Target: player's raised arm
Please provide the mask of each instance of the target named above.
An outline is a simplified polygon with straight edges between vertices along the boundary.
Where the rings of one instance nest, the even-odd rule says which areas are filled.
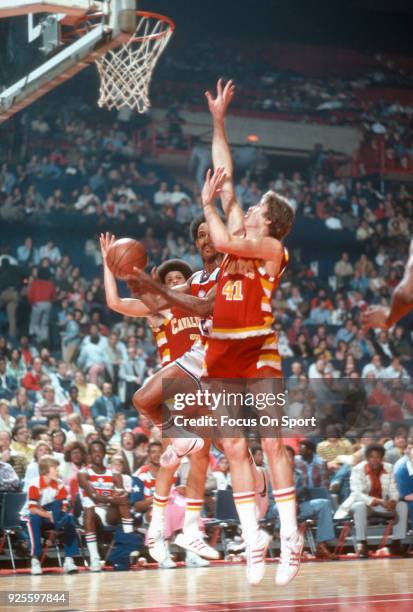
[[[234,95],[234,83],[230,80],[223,88],[222,79],[219,79],[217,85],[217,94],[214,99],[211,92],[207,91],[205,95],[207,99],[209,109],[213,118],[213,130],[212,153],[213,163],[215,172],[220,167],[224,168],[226,176],[221,189],[220,196],[224,212],[230,233],[240,233],[244,226],[242,209],[237,201],[233,181],[233,162],[225,128],[225,117],[226,111]]]
[[[382,328],[387,329],[391,327],[406,315],[413,309],[413,239],[409,248],[409,255],[404,274],[402,279],[395,289],[392,296],[390,308],[386,308],[381,306],[373,306],[368,308],[362,315],[362,322],[365,328]]]
[[[212,315],[215,297],[215,287],[211,290],[205,298],[200,298],[189,294],[185,292],[186,285],[181,285],[172,289],[152,278],[139,268],[135,268],[134,271],[136,276],[135,279],[139,293],[150,293],[160,296],[165,299],[169,306],[175,306],[184,310],[189,314],[201,317]]]
[[[147,317],[153,315],[153,311],[140,300],[133,298],[120,298],[118,292],[116,280],[107,263],[107,254],[110,247],[115,242],[115,237],[108,233],[100,235],[100,245],[103,259],[104,271],[104,285],[107,304],[109,308],[121,314],[132,317]]]
[[[207,221],[211,237],[216,249],[221,252],[248,258],[255,258],[273,262],[280,267],[284,256],[284,247],[280,241],[270,236],[261,236],[258,238],[238,237],[233,235],[225,225],[215,208],[214,202],[220,191],[225,181],[225,172],[223,168],[218,168],[213,175],[210,169],[208,171],[202,193],[202,200],[205,217]]]

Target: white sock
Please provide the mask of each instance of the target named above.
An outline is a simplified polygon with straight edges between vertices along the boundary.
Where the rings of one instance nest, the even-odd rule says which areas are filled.
[[[153,497],[152,516],[149,531],[153,532],[157,532],[159,531],[163,533],[164,529],[165,521],[165,516],[168,500],[168,496],[161,496],[155,493]]]
[[[274,500],[277,506],[280,519],[280,535],[283,537],[289,537],[293,535],[297,532],[296,504],[295,487],[293,486],[287,488],[273,491]]]
[[[256,516],[255,492],[233,493],[234,500],[239,517],[241,525],[243,536],[247,544],[251,543],[256,537],[258,529],[258,524]]]
[[[86,533],[85,536],[86,541],[90,559],[100,558],[97,546],[96,535],[95,533]]]
[[[183,531],[186,534],[190,534],[194,535],[199,533],[200,529],[199,527],[200,515],[203,505],[203,499],[196,499],[186,498],[186,502],[185,511]]]
[[[124,534],[125,533],[133,533],[133,520],[132,518],[128,519],[129,518],[122,518],[121,521]]]

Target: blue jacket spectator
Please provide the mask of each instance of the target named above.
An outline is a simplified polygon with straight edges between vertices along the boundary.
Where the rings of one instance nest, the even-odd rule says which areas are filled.
[[[315,444],[310,440],[302,440],[300,443],[300,455],[295,456],[295,466],[305,477],[308,488],[324,488],[328,490],[329,486],[329,475],[327,465],[327,463],[315,452],[316,448]]]
[[[400,496],[403,501],[407,502],[408,506],[410,526],[413,527],[413,445],[411,445],[408,454],[398,460],[394,467],[394,474]]]
[[[112,384],[107,382],[103,384],[102,393],[104,394],[96,400],[92,406],[92,416],[94,420],[98,419],[103,422],[103,421],[112,420],[116,413],[120,411],[122,407],[119,397],[113,394]]]
[[[102,336],[98,333],[97,326],[92,325],[91,328],[91,332],[90,336],[86,336],[81,344],[80,353],[77,363],[79,367],[84,370],[88,370],[93,366],[101,365],[102,366],[106,365],[107,359],[106,353],[107,347],[107,339]],[[94,329],[92,332],[92,326]]]

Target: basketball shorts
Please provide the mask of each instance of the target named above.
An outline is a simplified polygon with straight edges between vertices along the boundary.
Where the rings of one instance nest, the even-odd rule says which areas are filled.
[[[272,332],[271,335],[250,337],[243,339],[218,339],[212,338],[208,339],[205,349],[205,356],[202,376],[209,378],[229,378],[233,379],[269,377],[282,377],[281,359],[279,355],[276,335]]]
[[[83,508],[94,508],[95,513],[98,515],[104,527],[105,526],[109,526],[109,523],[107,521],[106,515],[109,507],[105,506],[96,505],[93,500],[86,496],[82,496],[81,500]]]
[[[181,369],[193,378],[194,378],[198,381],[202,378],[203,365],[205,354],[205,345],[200,342],[196,342],[190,349],[179,358],[175,360],[175,364]]]

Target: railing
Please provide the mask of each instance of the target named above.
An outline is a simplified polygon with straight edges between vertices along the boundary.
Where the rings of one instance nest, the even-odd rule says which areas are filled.
[[[377,137],[372,142],[371,147],[361,147],[360,150],[353,155],[352,164],[352,176],[356,177],[373,174],[378,174],[384,178],[389,175],[393,174],[403,177],[413,177],[413,158],[406,154],[398,158],[389,144],[388,148],[383,137]]]

